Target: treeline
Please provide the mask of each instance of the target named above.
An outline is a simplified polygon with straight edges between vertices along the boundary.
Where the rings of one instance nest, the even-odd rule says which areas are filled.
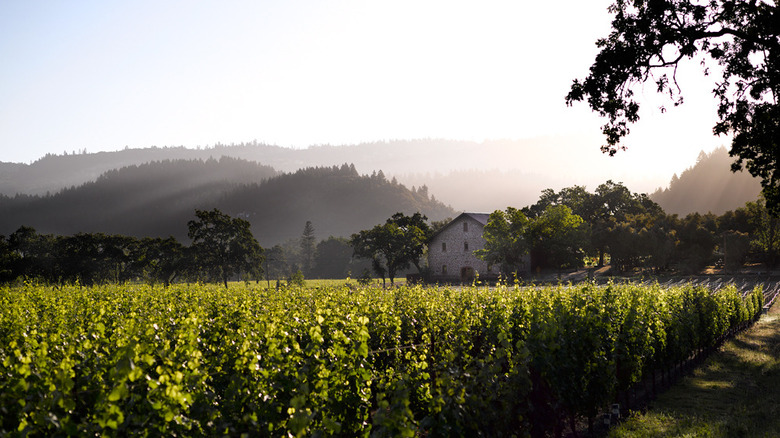
[[[780,230],[777,219],[769,214],[761,200],[747,203],[744,207],[719,215],[692,213],[683,217],[667,213],[646,195],[633,193],[621,184],[608,181],[591,193],[579,186],[565,188],[558,192],[550,189],[545,190],[536,204],[521,209],[511,208],[494,212],[485,228],[486,247],[477,254],[488,261],[502,266],[502,272],[517,272],[530,270],[579,268],[589,262],[593,266],[603,266],[608,262],[616,271],[625,272],[641,267],[655,272],[674,271],[682,273],[696,273],[709,264],[723,265],[727,271],[739,270],[746,262],[763,263],[769,268],[776,265],[780,244]]]
[[[216,210],[195,212],[198,219],[189,222],[191,243],[188,247],[174,237],[162,238],[137,238],[130,236],[95,233],[82,233],[66,236],[38,233],[34,228],[23,226],[7,237],[0,235],[0,284],[26,280],[52,284],[76,284],[87,285],[132,282],[168,285],[175,282],[226,282],[230,280],[289,282],[310,278],[341,278],[364,275],[371,269],[370,261],[354,259],[352,247],[347,239],[333,236],[317,242],[311,222],[306,223],[301,237],[264,250],[251,233],[248,222],[239,218],[232,218]],[[213,228],[205,235],[191,228],[204,223]],[[224,231],[220,241],[213,240],[220,235],[213,226],[221,223]]]

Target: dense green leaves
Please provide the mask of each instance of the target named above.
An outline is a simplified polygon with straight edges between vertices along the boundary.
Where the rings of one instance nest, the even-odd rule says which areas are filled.
[[[193,241],[191,248],[195,254],[196,261],[202,271],[209,273],[212,279],[221,280],[227,289],[229,277],[237,273],[244,273],[259,279],[263,258],[262,254],[263,250],[252,234],[249,221],[239,218],[233,218],[217,210],[208,211],[196,210],[197,220],[193,220],[188,223],[188,235]]]
[[[506,211],[496,210],[489,217],[488,221],[483,230],[484,248],[475,252],[476,255],[489,263],[499,265],[502,272],[516,272],[526,267],[524,258],[530,249],[530,244],[525,236],[530,221],[523,212],[512,207],[508,207]]]
[[[427,217],[418,212],[409,217],[401,213],[396,213],[383,224],[377,225],[368,230],[363,230],[351,236],[350,243],[356,256],[371,260],[374,271],[384,279],[387,273],[392,284],[398,271],[413,265],[421,272],[421,266],[420,261],[423,256],[426,242],[432,233],[427,223]]]
[[[534,434],[540,430],[558,429],[565,418],[589,417],[651,371],[679,363],[696,351],[713,346],[725,335],[745,325],[761,311],[762,295],[758,289],[743,299],[732,286],[715,292],[690,286],[669,289],[630,285],[525,288],[407,288],[389,289],[344,287],[263,289],[240,286],[226,290],[215,285],[187,287],[179,284],[160,291],[144,286],[66,287],[55,289],[29,285],[0,288],[0,436],[122,436],[147,434],[157,436],[327,436],[498,436]]]
[[[639,120],[639,103],[634,95],[635,85],[653,81],[657,92],[668,96],[674,106],[684,103],[682,93],[676,77],[679,65],[686,60],[701,63],[705,77],[712,74],[714,83],[713,94],[717,104],[719,120],[713,128],[715,134],[733,135],[730,155],[737,158],[731,169],[738,170],[744,166],[753,176],[760,178],[769,209],[776,215],[780,212],[780,182],[778,150],[780,135],[780,75],[780,11],[774,1],[712,0],[704,3],[679,0],[615,0],[609,9],[614,15],[611,34],[596,43],[600,49],[586,79],[574,81],[566,98],[567,104],[585,100],[592,109],[608,121],[602,128],[607,143],[601,149],[613,156],[622,146],[621,139],[630,133],[629,124]]]

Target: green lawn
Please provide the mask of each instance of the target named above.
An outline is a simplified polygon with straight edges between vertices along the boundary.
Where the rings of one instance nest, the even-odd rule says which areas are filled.
[[[776,304],[755,326],[726,343],[719,351],[705,361],[692,375],[688,376],[660,396],[645,413],[636,414],[620,426],[611,431],[609,437],[780,437],[780,305]]]

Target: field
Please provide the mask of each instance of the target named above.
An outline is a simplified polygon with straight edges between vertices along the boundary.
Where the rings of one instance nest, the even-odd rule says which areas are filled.
[[[511,434],[537,436],[596,419],[611,402],[627,397],[633,387],[655,373],[662,375],[748,326],[760,313],[764,298],[759,288],[743,294],[729,285],[715,291],[698,286],[633,285],[465,288],[401,287],[397,288],[359,287],[353,283],[272,289],[265,284],[232,284],[230,288],[208,285],[175,285],[165,289],[131,285],[55,288],[30,285],[0,289],[0,435],[16,436],[37,435],[294,436],[329,435],[354,436],[506,436]]]

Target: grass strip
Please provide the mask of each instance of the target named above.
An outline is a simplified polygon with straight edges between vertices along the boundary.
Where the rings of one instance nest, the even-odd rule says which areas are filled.
[[[635,437],[780,437],[780,305],[775,304],[754,326],[727,342],[690,375],[661,395],[643,413],[635,413],[621,425],[610,431],[609,436],[614,438]]]

